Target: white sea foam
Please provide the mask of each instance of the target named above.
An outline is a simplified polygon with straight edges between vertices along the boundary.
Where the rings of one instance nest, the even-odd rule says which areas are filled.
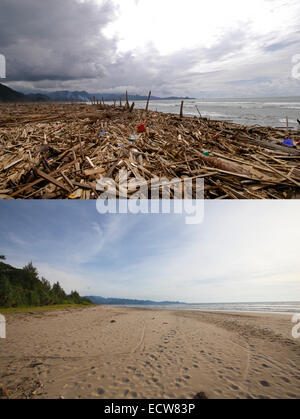
[[[296,313],[300,313],[300,302],[263,302],[259,303],[224,303],[190,304],[169,304],[147,305],[142,307],[151,308],[166,309],[183,310],[206,311],[236,312],[263,313],[278,313],[285,314]]]

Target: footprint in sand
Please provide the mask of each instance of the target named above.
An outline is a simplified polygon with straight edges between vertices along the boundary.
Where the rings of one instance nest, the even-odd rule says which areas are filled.
[[[98,388],[97,391],[98,395],[103,395],[105,392],[102,388]]]
[[[297,398],[297,395],[292,393],[287,393],[287,396],[291,398]]]
[[[270,387],[270,384],[266,381],[260,381],[260,384],[264,387]]]

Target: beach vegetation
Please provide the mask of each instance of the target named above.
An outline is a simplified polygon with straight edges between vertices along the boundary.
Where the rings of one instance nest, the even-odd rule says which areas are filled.
[[[31,262],[21,269],[16,268],[3,262],[0,262],[0,307],[6,308],[29,307],[35,307],[61,305],[70,305],[74,304],[79,305],[90,305],[91,303],[89,299],[81,297],[77,291],[73,291],[68,295],[61,286],[59,282],[55,282],[52,286],[51,282],[44,278],[40,278],[37,268]],[[5,256],[0,256],[0,260],[5,260]]]

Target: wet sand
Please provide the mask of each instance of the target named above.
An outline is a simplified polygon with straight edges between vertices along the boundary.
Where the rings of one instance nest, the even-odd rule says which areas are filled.
[[[91,307],[82,309],[28,314],[13,314],[7,316],[7,340],[0,340],[0,383],[8,392],[10,398],[129,398],[160,398],[193,398],[198,392],[205,392],[208,398],[300,398],[300,340],[293,339],[291,333],[293,326],[290,315],[212,313],[148,310],[111,307]]]

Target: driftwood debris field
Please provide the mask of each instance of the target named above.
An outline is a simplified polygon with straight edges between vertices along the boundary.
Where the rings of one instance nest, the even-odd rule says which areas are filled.
[[[248,127],[226,122],[209,120],[199,117],[182,117],[178,115],[139,110],[135,110],[133,106],[70,104],[4,104],[0,105],[0,199],[97,199],[100,193],[96,184],[102,177],[115,180],[119,194],[122,189],[121,169],[127,171],[129,179],[145,179],[150,189],[151,181],[156,178],[173,179],[205,179],[205,199],[300,199],[300,132],[255,126]]]

